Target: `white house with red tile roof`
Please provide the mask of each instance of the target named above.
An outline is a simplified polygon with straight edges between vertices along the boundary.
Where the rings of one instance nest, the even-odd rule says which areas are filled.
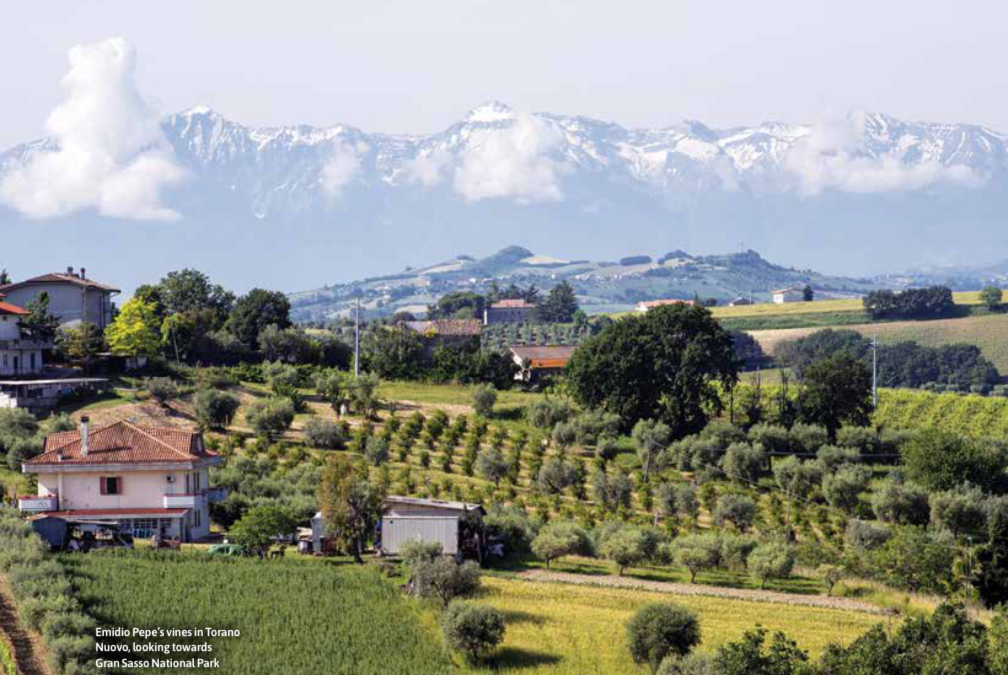
[[[206,449],[200,432],[174,428],[141,426],[123,420],[94,430],[85,416],[77,430],[47,436],[42,454],[24,463],[21,470],[38,476],[38,495],[18,498],[21,512],[58,517],[72,522],[118,524],[121,531],[147,538],[159,530],[165,537],[191,541],[207,536],[210,532],[209,503],[221,495],[209,487],[209,467],[221,461],[220,456]]]
[[[49,310],[52,315],[58,318],[62,326],[73,326],[84,320],[103,329],[112,321],[113,309],[112,296],[121,292],[117,288],[88,279],[84,267],[77,271],[72,267],[68,267],[66,273],[49,273],[19,282],[0,286],[0,294],[6,294],[8,302],[24,307],[44,291],[48,294],[50,301]]]
[[[42,350],[53,345],[22,338],[19,321],[30,313],[26,309],[7,301],[4,295],[0,292],[0,376],[19,376],[37,374],[43,370]]]
[[[651,309],[658,307],[672,305],[678,305],[693,306],[696,302],[693,300],[679,299],[658,299],[660,300],[644,301],[638,302],[635,310],[641,313],[645,313]]]

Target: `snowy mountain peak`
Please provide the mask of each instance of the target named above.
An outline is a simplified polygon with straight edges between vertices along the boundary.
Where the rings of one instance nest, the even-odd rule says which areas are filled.
[[[481,123],[489,123],[509,121],[515,118],[515,111],[507,105],[499,101],[492,100],[473,109],[469,112],[466,118],[468,122]]]

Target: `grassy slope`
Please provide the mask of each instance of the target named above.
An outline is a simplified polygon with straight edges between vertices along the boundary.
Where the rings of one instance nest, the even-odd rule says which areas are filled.
[[[495,662],[499,668],[537,675],[646,673],[646,667],[635,668],[629,660],[624,625],[634,611],[651,602],[674,601],[692,609],[699,614],[703,641],[700,651],[709,651],[726,642],[739,639],[743,633],[759,624],[772,631],[783,630],[803,648],[818,655],[829,642],[850,642],[880,621],[879,617],[855,612],[704,597],[671,596],[651,591],[530,582],[499,578],[486,578],[480,600],[502,610],[509,621],[503,647]]]
[[[844,329],[856,330],[866,336],[877,335],[882,342],[893,343],[903,341],[914,341],[926,346],[936,346],[955,343],[967,343],[977,345],[985,356],[1003,373],[1008,372],[1008,313],[976,315],[953,319],[922,321],[908,321],[847,325],[838,326]],[[821,326],[776,330],[758,330],[750,332],[767,353],[772,354],[781,341],[797,339],[821,329]]]

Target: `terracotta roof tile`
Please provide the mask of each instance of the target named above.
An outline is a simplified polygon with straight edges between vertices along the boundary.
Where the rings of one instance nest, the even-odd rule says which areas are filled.
[[[3,295],[0,293],[0,314],[6,314],[20,316],[24,316],[30,314],[27,310],[15,305],[7,303],[2,301]]]
[[[42,454],[28,461],[26,465],[71,464],[145,463],[190,462],[217,457],[216,453],[206,450],[200,432],[176,428],[139,426],[125,421],[120,421],[107,426],[90,430],[88,436],[89,453],[85,457],[81,451],[81,434],[79,430],[56,433],[47,437]],[[62,454],[62,460],[58,460],[58,454]]]
[[[70,283],[95,289],[119,293],[120,289],[88,279],[82,279],[78,276],[70,274],[60,273],[49,273],[19,282],[0,286],[0,292],[11,290],[30,284]]]

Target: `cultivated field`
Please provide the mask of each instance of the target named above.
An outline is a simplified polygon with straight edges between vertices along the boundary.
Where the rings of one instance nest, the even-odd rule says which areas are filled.
[[[924,346],[937,346],[956,343],[966,343],[978,346],[986,358],[990,360],[1001,373],[1008,373],[1008,313],[974,315],[962,318],[922,321],[901,321],[837,326],[837,329],[854,330],[866,336],[877,335],[882,342],[892,343],[906,341],[914,341]],[[749,331],[767,353],[772,355],[781,342],[800,338],[822,329],[824,325],[812,327]]]
[[[96,555],[64,557],[81,600],[102,625],[110,627],[155,627],[239,629],[242,636],[210,639],[214,651],[206,657],[221,659],[219,673],[238,675],[272,675],[322,673],[345,675],[436,675],[450,672],[450,659],[430,621],[374,570],[297,562],[266,562],[248,559],[209,559],[202,555],[141,552],[118,556]],[[164,669],[129,670],[117,672],[190,672]]]
[[[673,601],[693,609],[699,615],[703,639],[700,651],[709,651],[726,642],[736,640],[758,624],[772,631],[784,631],[812,654],[818,654],[831,642],[849,642],[886,618],[858,612],[693,596],[679,596],[645,590],[526,581],[502,578],[486,578],[479,600],[503,611],[509,623],[505,640],[495,663],[497,669],[534,675],[560,675],[646,673],[646,667],[634,667],[629,659],[624,626],[632,613],[649,602]]]

